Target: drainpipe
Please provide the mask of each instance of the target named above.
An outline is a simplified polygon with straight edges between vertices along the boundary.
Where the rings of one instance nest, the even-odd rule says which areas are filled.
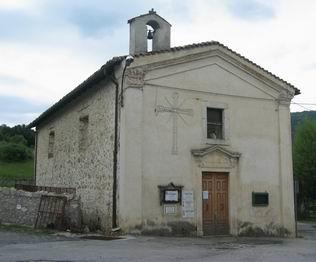
[[[33,173],[34,171],[33,177],[34,181],[34,185],[36,185],[37,168],[37,155],[38,145],[37,147],[38,141],[37,143],[38,137],[38,133],[36,129],[35,132],[35,137],[34,152],[34,169]]]
[[[119,84],[115,76],[113,71],[111,75],[111,79],[115,86],[115,109],[114,130],[114,140],[113,161],[113,182],[112,203],[112,230],[116,230],[118,228],[117,219],[117,173],[118,163],[117,159],[118,151],[118,134],[119,112]],[[132,63],[134,59],[133,57],[129,55],[125,58],[125,63],[122,75],[121,94],[121,107],[123,104],[123,85],[126,68],[128,66]]]
[[[118,117],[119,97],[119,85],[116,78],[112,72],[111,79],[115,86],[115,107],[114,128],[114,140],[113,161],[113,182],[112,203],[112,227],[113,229],[117,228],[117,198],[116,200],[117,194],[117,171],[118,163],[117,165],[118,144]]]
[[[125,60],[125,64],[122,75],[121,84],[121,92],[120,97],[121,107],[125,106],[124,105],[123,101],[124,97],[124,79],[126,68],[134,61],[134,57],[130,55],[128,55]]]

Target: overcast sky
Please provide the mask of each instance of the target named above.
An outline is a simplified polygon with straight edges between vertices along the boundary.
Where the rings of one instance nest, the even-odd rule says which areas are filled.
[[[152,7],[163,17],[172,24],[172,46],[212,40],[219,41],[299,88],[302,93],[293,100],[298,103],[316,103],[316,90],[314,86],[316,79],[316,0],[153,0],[135,0],[131,1],[114,0],[0,0],[0,124],[15,125],[29,122],[84,80],[113,56],[128,54],[129,29],[127,19],[148,12]],[[292,111],[303,111],[302,107],[293,104]],[[303,105],[308,109],[316,110],[316,105]]]

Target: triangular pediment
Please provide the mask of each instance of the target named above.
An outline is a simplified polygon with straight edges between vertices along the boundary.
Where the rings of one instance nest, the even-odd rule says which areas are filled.
[[[296,87],[282,79],[236,52],[227,47],[221,43],[212,41],[213,42],[208,42],[184,46],[171,48],[167,50],[154,52],[149,52],[140,56],[136,56],[138,61],[135,65],[142,66],[142,64],[146,64],[146,71],[156,70],[160,68],[164,68],[168,67],[168,72],[173,71],[172,65],[178,65],[182,63],[187,63],[208,57],[213,56],[219,57],[245,73],[269,87],[276,90],[278,92],[286,92],[293,96],[299,94],[300,92]]]
[[[192,149],[191,152],[197,161],[198,165],[203,168],[223,168],[230,169],[234,167],[238,161],[238,160],[241,155],[240,153],[231,151],[219,145],[213,145],[211,146],[205,147],[197,149]]]
[[[238,159],[241,155],[240,153],[231,151],[219,145],[214,145],[210,146],[198,149],[192,149],[191,152],[193,156],[198,157],[202,157],[211,154],[217,153],[221,153],[230,158],[236,158]]]
[[[153,71],[147,74],[145,81],[145,83],[151,85],[188,90],[193,90],[201,92],[209,92],[215,94],[241,97],[239,96],[261,99],[276,99],[279,95],[279,90],[274,89],[267,86],[253,77],[230,64],[218,57],[211,57],[206,59],[179,65]]]

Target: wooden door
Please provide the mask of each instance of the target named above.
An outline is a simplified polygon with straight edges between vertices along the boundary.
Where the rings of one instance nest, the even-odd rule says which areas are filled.
[[[202,185],[203,217],[203,235],[222,235],[229,234],[229,229],[228,206],[228,173],[216,173],[206,172],[202,174]]]

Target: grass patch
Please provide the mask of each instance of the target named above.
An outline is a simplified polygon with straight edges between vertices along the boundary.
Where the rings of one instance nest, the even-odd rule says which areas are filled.
[[[21,180],[28,180],[33,179],[34,171],[34,169],[33,160],[27,160],[29,161],[19,162],[4,162],[0,161],[0,186],[7,187],[14,187],[16,179]]]
[[[1,178],[10,179],[32,179],[33,177],[34,171],[34,167],[33,160],[27,160],[29,161],[21,162],[9,162],[11,163],[4,162],[0,162],[0,180]]]

